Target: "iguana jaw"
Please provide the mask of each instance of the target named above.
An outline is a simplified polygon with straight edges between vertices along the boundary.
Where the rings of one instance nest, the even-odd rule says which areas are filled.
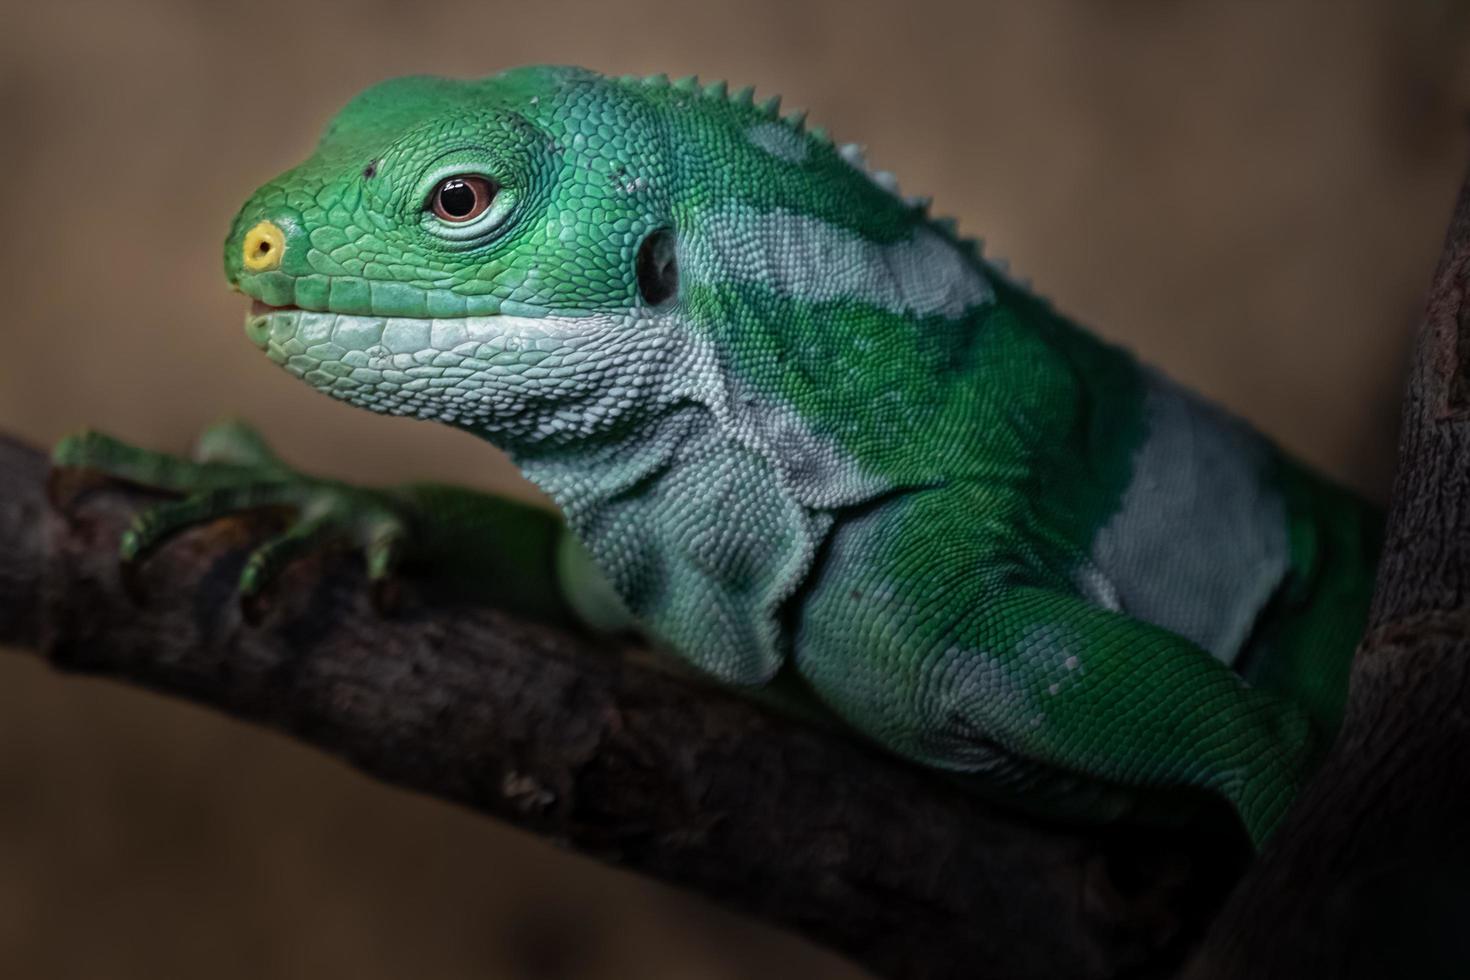
[[[245,334],[255,346],[269,354],[273,323],[289,323],[283,317],[306,313],[315,313],[360,319],[393,320],[448,320],[498,316],[503,305],[495,297],[481,297],[472,313],[464,304],[424,303],[410,304],[410,310],[397,309],[384,313],[354,305],[351,309],[335,309],[324,297],[304,297],[303,304],[291,303],[280,288],[264,299],[242,284],[235,284],[235,289],[250,298],[250,308],[245,315]],[[525,316],[540,316],[545,312],[517,305],[517,312]],[[419,312],[427,314],[430,306],[443,311],[437,316],[419,316]]]
[[[546,442],[584,439],[623,423],[630,412],[642,411],[659,400],[649,389],[660,389],[681,325],[632,310],[596,314],[527,316],[508,314],[447,317],[377,316],[254,304],[244,320],[248,337],[273,361],[321,392],[373,411],[431,419],[470,429],[505,449],[526,448]]]

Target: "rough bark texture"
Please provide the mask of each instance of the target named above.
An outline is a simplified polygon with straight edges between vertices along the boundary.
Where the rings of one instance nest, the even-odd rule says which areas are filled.
[[[1187,975],[1191,978],[1414,977],[1464,976],[1470,968],[1470,934],[1464,927],[1470,908],[1470,185],[1466,180],[1430,295],[1403,411],[1400,451],[1384,555],[1367,632],[1356,656],[1346,722],[1330,757],[1216,921]]]
[[[62,515],[45,505],[45,459],[33,450],[0,439],[0,642],[32,646],[61,669],[103,674],[182,696],[291,732],[389,781],[457,801],[594,855],[690,888],[818,940],[885,976],[1026,978],[1159,976],[1176,965],[1239,869],[1213,844],[1176,835],[1048,829],[996,811],[944,782],[841,736],[793,722],[634,649],[593,641],[487,609],[430,605],[410,593],[400,614],[385,620],[367,603],[361,574],[350,561],[323,559],[289,569],[277,604],[257,627],[246,625],[232,592],[247,547],[262,531],[244,519],[221,522],[183,535],[144,567],[136,602],[119,579],[115,548],[124,523],[150,498],[118,484],[94,486]]]

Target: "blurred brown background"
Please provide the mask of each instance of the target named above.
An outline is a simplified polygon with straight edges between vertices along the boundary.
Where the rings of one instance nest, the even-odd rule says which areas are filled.
[[[43,444],[86,424],[156,447],[182,449],[205,423],[232,413],[254,420],[288,456],[355,480],[436,477],[529,494],[500,456],[450,430],[373,416],[324,399],[271,365],[242,337],[242,301],[222,287],[218,247],[235,206],[259,183],[304,155],[327,116],[363,85],[409,71],[475,76],[527,61],[575,62],[610,71],[694,73],[776,91],[926,194],[1069,311],[1257,422],[1302,456],[1375,496],[1387,487],[1401,364],[1468,151],[1470,20],[1463,4],[1425,0],[1326,2],[795,2],[422,2],[418,3],[6,1],[0,26],[0,428]],[[298,745],[186,706],[100,682],[54,676],[28,657],[0,656],[0,972],[12,977],[853,977],[851,968],[796,941],[438,803],[390,790]]]

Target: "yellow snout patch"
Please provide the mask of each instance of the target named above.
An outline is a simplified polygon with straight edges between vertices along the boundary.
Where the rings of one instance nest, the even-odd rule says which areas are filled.
[[[248,230],[243,239],[243,263],[246,269],[255,272],[274,270],[281,264],[285,246],[285,236],[279,227],[272,222],[262,220]]]

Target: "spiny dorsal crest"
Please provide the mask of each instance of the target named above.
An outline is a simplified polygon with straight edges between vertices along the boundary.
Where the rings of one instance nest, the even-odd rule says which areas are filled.
[[[783,117],[780,113],[781,96],[773,95],[758,104],[755,100],[755,86],[747,86],[731,91],[726,81],[717,81],[701,86],[698,76],[692,75],[672,81],[665,72],[646,76],[624,75],[617,80],[624,85],[668,89],[691,94],[699,98],[752,109],[768,120],[780,122],[824,145],[833,145],[828,131],[822,127],[806,127],[807,110],[795,109]],[[934,228],[977,261],[983,260],[991,269],[1025,289],[1030,290],[1030,280],[1013,279],[1008,274],[1008,262],[1002,259],[983,259],[983,239],[960,236],[955,218],[931,215],[932,198],[925,196],[906,196],[902,194],[896,177],[891,171],[874,169],[868,162],[862,144],[847,143],[834,146],[838,155],[879,187],[922,215]]]
[[[665,72],[646,76],[622,75],[616,80],[623,85],[668,89],[691,94],[707,100],[726,102],[737,106],[752,107],[767,119],[784,123],[798,133],[804,132],[820,142],[829,143],[830,139],[825,129],[815,127],[809,130],[805,128],[806,110],[794,110],[782,118],[780,112],[781,96],[774,95],[759,103],[754,102],[755,88],[750,85],[731,92],[726,81],[716,81],[701,86],[698,76],[692,75],[672,81]]]

